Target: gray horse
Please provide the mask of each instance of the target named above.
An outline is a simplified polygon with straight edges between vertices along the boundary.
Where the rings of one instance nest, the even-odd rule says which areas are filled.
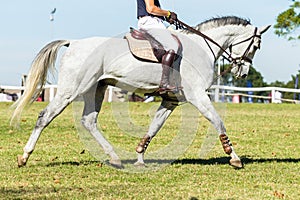
[[[26,145],[22,156],[18,156],[18,166],[25,166],[44,128],[70,104],[77,97],[82,96],[84,100],[84,108],[81,123],[87,129],[101,146],[106,154],[110,156],[110,163],[118,167],[122,166],[120,158],[115,152],[112,146],[102,135],[97,126],[97,121],[107,85],[115,85],[126,90],[144,93],[152,93],[158,90],[161,74],[161,67],[159,63],[144,62],[135,58],[130,52],[126,40],[119,38],[105,38],[95,37],[79,40],[60,40],[51,42],[40,51],[36,57],[29,72],[25,90],[23,95],[16,103],[16,108],[12,117],[12,124],[18,124],[24,107],[37,98],[45,84],[48,70],[53,69],[58,51],[62,46],[68,47],[61,59],[56,96],[39,115],[36,124]],[[256,50],[260,48],[261,36],[270,26],[258,28],[251,25],[249,21],[236,17],[223,17],[212,19],[197,25],[195,29],[204,33],[216,42],[219,46],[207,41],[195,34],[188,31],[178,31],[174,32],[182,43],[182,47],[180,63],[179,78],[182,89],[181,93],[184,97],[185,101],[190,103],[197,108],[202,115],[211,122],[219,134],[220,139],[225,152],[231,156],[230,164],[238,168],[242,167],[241,160],[235,152],[227,135],[223,122],[213,106],[205,90],[212,84],[214,73],[214,63],[223,53],[223,49],[230,49],[230,57],[234,59],[231,72],[237,77],[246,77]],[[136,149],[138,153],[138,159],[136,165],[144,165],[144,153],[151,139],[155,136],[177,105],[165,96],[151,124],[148,132],[141,141]]]

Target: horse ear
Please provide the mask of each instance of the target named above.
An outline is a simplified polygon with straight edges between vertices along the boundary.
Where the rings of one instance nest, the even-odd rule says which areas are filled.
[[[269,25],[261,27],[259,29],[260,34],[262,34],[266,32],[271,26],[272,25]]]

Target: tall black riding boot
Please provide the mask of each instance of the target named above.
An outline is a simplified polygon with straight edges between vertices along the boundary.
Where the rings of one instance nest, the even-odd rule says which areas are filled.
[[[168,92],[177,92],[176,86],[171,86],[170,83],[169,79],[170,75],[170,69],[173,68],[173,64],[175,56],[175,52],[174,50],[170,50],[166,52],[162,58],[162,75],[160,84],[159,89],[159,93],[162,94]]]

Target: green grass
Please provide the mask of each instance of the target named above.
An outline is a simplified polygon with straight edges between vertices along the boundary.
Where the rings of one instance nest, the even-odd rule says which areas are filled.
[[[17,168],[16,156],[21,153],[28,139],[40,111],[45,107],[46,103],[36,103],[24,112],[20,130],[14,130],[8,125],[11,112],[9,103],[0,103],[0,199],[202,199],[299,199],[300,193],[300,109],[299,105],[285,104],[222,104],[221,109],[224,117],[228,135],[233,143],[236,151],[243,161],[245,165],[244,169],[236,170],[228,165],[229,158],[225,155],[219,142],[203,157],[199,158],[199,153],[210,124],[201,116],[196,120],[199,124],[192,143],[184,154],[170,165],[166,166],[155,171],[147,171],[143,173],[131,173],[114,169],[102,163],[89,154],[85,146],[79,138],[73,114],[73,107],[69,107],[44,130],[38,142],[35,150],[24,168]],[[129,137],[124,129],[119,129],[114,116],[117,109],[108,104],[104,104],[101,114],[100,127],[113,144],[133,152],[139,138]],[[177,110],[169,119],[159,134],[154,138],[149,147],[149,153],[169,143],[175,137],[180,123],[181,109]],[[129,107],[133,123],[140,124],[143,131],[149,123],[149,110],[152,115],[158,104],[154,103],[150,104],[132,103]],[[145,132],[139,132],[136,137],[142,136]],[[194,134],[187,130],[185,134]],[[186,117],[194,117],[188,113]]]

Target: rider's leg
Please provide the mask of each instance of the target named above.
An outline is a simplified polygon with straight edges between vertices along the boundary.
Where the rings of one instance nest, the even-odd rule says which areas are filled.
[[[165,53],[159,56],[158,56],[161,61],[162,65],[162,71],[161,82],[159,87],[159,91],[161,94],[164,93],[171,91],[172,92],[176,92],[177,88],[176,87],[171,85],[170,82],[170,72],[172,68],[173,70],[173,63],[176,58],[176,54],[178,53],[179,46],[177,40],[174,39],[170,31],[166,29],[158,29],[152,28],[154,29],[148,29],[147,32],[149,34],[157,41],[161,44],[164,51],[160,51]]]
[[[175,56],[175,52],[174,50],[170,50],[165,53],[165,54],[162,58],[162,73],[161,80],[159,88],[159,91],[161,94],[169,91],[173,92],[176,88],[175,86],[170,85],[170,70],[172,69]]]

